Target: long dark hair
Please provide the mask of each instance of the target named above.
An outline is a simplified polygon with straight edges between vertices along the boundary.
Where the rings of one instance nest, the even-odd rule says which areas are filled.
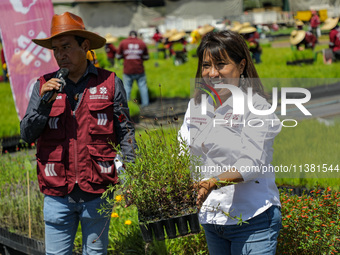
[[[264,91],[263,86],[260,80],[257,72],[254,65],[247,45],[245,41],[242,36],[235,32],[231,31],[222,31],[218,32],[209,32],[203,37],[201,42],[197,50],[198,61],[198,65],[196,74],[196,78],[202,78],[202,65],[204,57],[208,50],[213,60],[227,59],[229,57],[235,64],[239,65],[244,58],[246,62],[243,72],[244,77],[246,81],[245,87],[253,87],[253,92],[258,94],[266,98]],[[204,93],[201,89],[196,89],[194,97],[196,105],[201,102],[201,94]],[[196,82],[195,86],[200,87],[205,86],[200,83]]]

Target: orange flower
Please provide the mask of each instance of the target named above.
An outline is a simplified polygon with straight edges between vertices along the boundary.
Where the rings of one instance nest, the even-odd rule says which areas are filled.
[[[116,201],[119,202],[123,200],[121,199],[123,199],[121,195],[117,195],[115,198]]]
[[[113,212],[111,215],[112,218],[118,218],[119,217],[118,213]]]
[[[127,225],[131,225],[132,223],[132,221],[130,220],[126,220],[124,224]]]

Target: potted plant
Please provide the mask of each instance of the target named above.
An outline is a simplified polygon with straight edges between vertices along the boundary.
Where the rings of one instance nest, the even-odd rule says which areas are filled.
[[[200,232],[200,226],[198,221],[196,201],[199,177],[199,173],[192,170],[199,158],[191,155],[181,139],[177,139],[177,129],[173,127],[164,128],[161,124],[159,128],[146,129],[136,137],[138,148],[135,152],[136,154],[135,163],[124,162],[125,169],[119,178],[124,182],[117,187],[123,191],[127,200],[131,201],[138,209],[138,215],[143,238],[145,242],[152,242],[152,232],[157,240],[164,240],[165,236],[169,238],[173,238],[191,233],[196,233]],[[119,152],[119,147],[115,149]]]

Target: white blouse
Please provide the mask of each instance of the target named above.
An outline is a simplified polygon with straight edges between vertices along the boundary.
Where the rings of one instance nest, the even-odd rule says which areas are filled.
[[[179,135],[182,139],[188,143],[191,153],[200,157],[201,165],[195,167],[194,171],[200,171],[202,179],[208,179],[234,167],[239,171],[244,181],[237,184],[225,186],[212,191],[202,206],[199,214],[200,224],[207,224],[231,225],[237,224],[237,220],[232,217],[241,217],[245,221],[260,214],[273,205],[280,206],[279,193],[275,181],[275,172],[270,164],[272,160],[274,139],[281,129],[281,122],[274,113],[262,116],[251,113],[245,102],[244,109],[244,115],[233,114],[233,99],[231,95],[215,112],[212,97],[207,99],[206,113],[202,114],[202,105],[195,105],[193,98],[189,103]],[[271,106],[265,99],[255,93],[252,98],[254,108],[258,110],[268,110]],[[247,103],[247,95],[243,92],[245,99]]]

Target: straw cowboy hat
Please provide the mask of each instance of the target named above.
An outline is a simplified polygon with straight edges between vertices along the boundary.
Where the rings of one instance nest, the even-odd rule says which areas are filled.
[[[252,33],[256,31],[256,28],[252,26],[251,25],[249,22],[245,22],[242,26],[242,27],[238,32],[241,34],[245,34]]]
[[[106,44],[106,39],[100,36],[95,33],[88,31],[86,31],[83,21],[80,17],[69,12],[66,12],[60,15],[55,14],[52,19],[51,26],[51,36],[47,38],[41,39],[33,39],[32,41],[37,44],[48,49],[52,49],[52,39],[58,36],[65,35],[73,35],[85,38],[90,41],[90,49],[97,49],[102,47]]]
[[[321,30],[330,30],[334,28],[338,23],[339,21],[339,17],[335,18],[327,18],[324,23],[324,24],[321,28]]]
[[[179,32],[175,34],[174,34],[170,37],[169,37],[168,41],[171,42],[177,41],[181,39],[186,36],[186,33],[183,31]]]
[[[233,27],[230,28],[231,31],[237,32],[242,28],[242,24],[240,22],[236,21],[235,23],[234,21]]]
[[[177,33],[178,33],[177,29],[170,29],[172,30],[167,30],[163,35],[162,34],[163,38],[168,38]]]
[[[208,33],[209,32],[213,31],[215,28],[215,27],[208,24],[205,25],[199,28],[198,29],[199,34],[202,36]]]
[[[302,26],[305,24],[300,20],[296,20],[295,23],[296,26]]]
[[[109,33],[107,33],[105,37],[106,41],[106,43],[114,43],[118,41],[118,38],[113,36]]]
[[[290,42],[292,45],[296,45],[303,41],[303,40],[305,37],[306,32],[302,30],[295,30],[291,32],[290,38]]]

